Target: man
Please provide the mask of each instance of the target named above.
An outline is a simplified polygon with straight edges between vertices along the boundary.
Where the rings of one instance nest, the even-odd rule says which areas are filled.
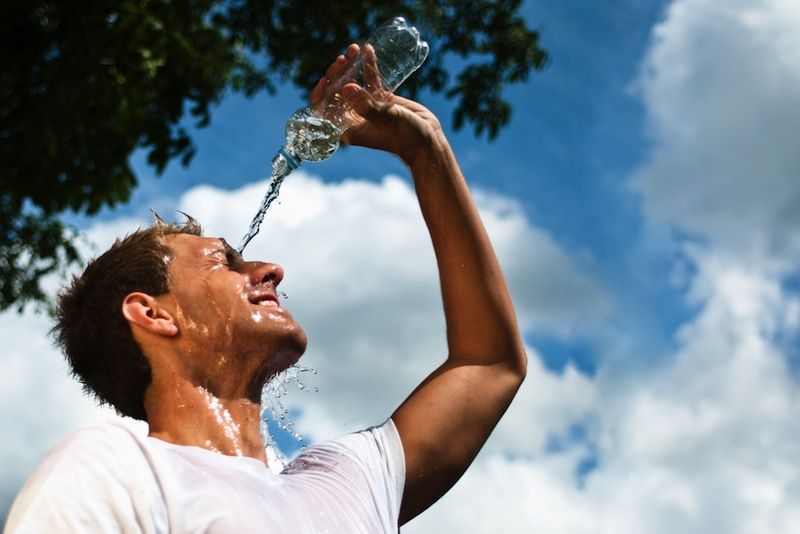
[[[61,297],[56,336],[84,386],[123,414],[148,421],[149,435],[138,435],[123,425],[107,423],[80,429],[45,460],[18,497],[8,521],[9,532],[92,531],[157,532],[394,532],[441,497],[465,471],[510,403],[525,375],[526,359],[505,280],[453,154],[436,118],[420,104],[395,96],[380,103],[365,89],[350,83],[341,92],[363,120],[345,134],[347,143],[387,151],[400,157],[410,169],[438,263],[447,330],[448,357],[380,426],[307,449],[279,475],[270,474],[259,433],[261,388],[271,376],[296,362],[306,347],[305,333],[279,301],[276,291],[284,272],[275,264],[246,261],[222,239],[203,237],[192,221],[183,226],[161,224],[128,237],[92,263]],[[353,44],[325,73],[329,78],[359,51]],[[312,93],[312,102],[320,98],[326,84],[324,77]]]

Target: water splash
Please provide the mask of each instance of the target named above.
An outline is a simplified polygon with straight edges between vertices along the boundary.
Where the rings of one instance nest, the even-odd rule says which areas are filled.
[[[275,375],[262,389],[261,402],[262,411],[260,429],[262,439],[266,447],[272,448],[280,462],[285,464],[286,459],[277,446],[269,427],[271,422],[281,430],[288,433],[299,442],[303,442],[303,437],[294,428],[294,423],[289,416],[289,410],[284,404],[283,399],[287,397],[289,384],[293,384],[297,390],[311,392],[319,392],[317,387],[310,388],[303,382],[302,375],[308,373],[316,375],[318,370],[298,365],[293,365],[284,371]]]
[[[285,178],[295,169],[300,166],[300,160],[282,148],[273,159],[272,166],[271,182],[258,211],[251,222],[248,231],[242,239],[238,247],[238,251],[241,255],[248,244],[259,231],[262,222],[267,210],[271,204],[279,195],[281,185]]]

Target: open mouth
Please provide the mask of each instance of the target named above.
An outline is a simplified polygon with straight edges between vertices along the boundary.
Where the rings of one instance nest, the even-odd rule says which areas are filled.
[[[253,304],[258,306],[267,307],[279,307],[280,305],[278,298],[274,293],[268,292],[260,292],[251,296],[249,300]]]

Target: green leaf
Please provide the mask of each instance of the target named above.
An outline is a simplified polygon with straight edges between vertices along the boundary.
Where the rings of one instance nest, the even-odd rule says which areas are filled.
[[[476,135],[494,139],[511,118],[511,106],[501,97],[506,86],[526,80],[531,72],[543,68],[549,60],[536,32],[528,28],[519,14],[520,0],[403,0],[391,3],[375,1],[203,0],[115,0],[76,3],[63,0],[11,0],[0,7],[0,165],[4,171],[0,176],[0,310],[30,302],[47,303],[40,278],[78,261],[74,234],[58,218],[67,209],[86,216],[128,200],[138,181],[127,161],[135,149],[145,149],[148,161],[160,174],[173,159],[187,166],[197,151],[182,122],[189,115],[198,128],[210,125],[212,107],[231,91],[251,96],[263,90],[274,94],[278,83],[291,82],[306,96],[333,58],[350,42],[363,41],[379,23],[401,13],[420,28],[432,49],[428,60],[419,72],[408,80],[400,92],[414,98],[423,90],[448,95],[455,103],[453,118],[456,129],[470,123]]]

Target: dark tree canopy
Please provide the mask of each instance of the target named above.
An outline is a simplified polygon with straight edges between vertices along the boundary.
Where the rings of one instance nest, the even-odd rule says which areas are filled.
[[[5,0],[0,11],[0,163],[2,167],[0,195],[0,309],[47,299],[38,282],[42,276],[79,259],[72,241],[75,234],[58,219],[65,210],[91,215],[103,207],[127,201],[137,182],[128,158],[137,147],[146,149],[149,161],[159,173],[176,157],[186,166],[196,151],[184,127],[187,112],[201,128],[209,123],[211,107],[230,90],[250,95],[262,90],[274,92],[278,83],[289,81],[307,94],[331,60],[346,44],[363,40],[381,23],[400,13],[420,29],[432,50],[423,68],[406,82],[401,92],[412,97],[421,89],[443,93],[454,101],[454,127],[470,124],[476,133],[492,139],[511,118],[511,107],[501,96],[505,85],[524,81],[531,71],[543,68],[548,54],[539,46],[537,32],[529,29],[519,14],[520,0],[401,0],[391,3],[368,0],[319,1],[255,0],[91,0],[83,3],[60,0]],[[460,71],[448,73],[444,59],[455,54]]]

